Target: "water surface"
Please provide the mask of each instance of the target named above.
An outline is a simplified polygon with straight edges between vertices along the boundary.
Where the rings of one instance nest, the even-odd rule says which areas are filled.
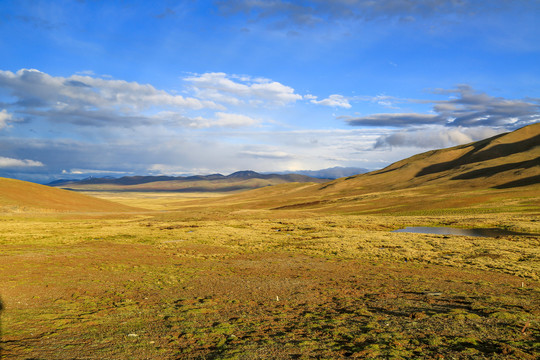
[[[465,229],[446,227],[405,227],[407,228],[399,229],[392,232],[420,233],[427,234],[450,235],[475,236],[478,237],[493,237],[509,235],[534,235],[532,234],[521,233],[497,228],[481,228]]]

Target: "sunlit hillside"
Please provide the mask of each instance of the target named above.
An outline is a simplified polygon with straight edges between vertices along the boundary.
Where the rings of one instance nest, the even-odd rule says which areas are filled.
[[[493,208],[504,204],[521,209],[540,207],[540,124],[535,124],[511,132],[480,141],[450,148],[426,152],[397,162],[381,170],[340,179],[321,184],[310,185],[304,184],[289,184],[242,193],[231,197],[222,198],[211,203],[235,209],[243,208],[266,209],[280,209],[358,213],[386,212],[393,213],[439,209],[456,210],[473,207]]]
[[[132,211],[136,209],[127,206],[93,197],[88,196],[69,191],[53,188],[46,186],[18,180],[4,178],[0,178],[0,211],[5,212],[51,211],[100,212],[113,212]]]

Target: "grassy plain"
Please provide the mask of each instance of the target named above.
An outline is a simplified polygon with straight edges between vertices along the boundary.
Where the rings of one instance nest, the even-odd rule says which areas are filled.
[[[384,214],[377,196],[361,211],[333,211],[316,209],[245,206],[243,195],[217,198],[218,194],[196,194],[214,198],[206,200],[186,198],[186,194],[117,193],[93,194],[140,209],[132,212],[102,213],[51,213],[39,212],[4,213],[0,220],[0,294],[4,307],[0,317],[2,359],[212,359],[367,358],[402,359],[536,359],[540,354],[540,237],[527,235],[484,238],[398,233],[390,231],[405,226],[495,227],[540,234],[538,198],[491,201],[466,211],[437,208],[415,211],[412,205]]]

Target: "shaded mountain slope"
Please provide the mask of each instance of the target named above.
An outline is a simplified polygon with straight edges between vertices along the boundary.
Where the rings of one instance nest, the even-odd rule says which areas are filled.
[[[540,122],[517,130],[513,132],[499,135],[476,142],[444,149],[426,152],[397,162],[381,170],[344,179],[339,179],[323,186],[330,192],[332,187],[357,192],[369,188],[370,192],[376,189],[380,191],[402,189],[435,184],[473,188],[487,188],[501,186],[513,182],[540,175]],[[455,180],[470,180],[465,182]]]
[[[374,212],[386,212],[390,213],[436,209],[465,209],[477,206],[497,206],[504,203],[511,207],[529,208],[538,210],[540,206],[540,122],[511,132],[492,137],[481,141],[449,148],[425,152],[394,163],[383,169],[372,172],[335,180],[321,184],[289,184],[247,192],[229,197],[210,201],[213,205],[241,209],[250,208],[284,210],[330,211],[353,213]]]
[[[0,178],[0,211],[5,212],[41,211],[82,212],[116,212],[133,211],[137,209],[112,202],[60,189],[56,189],[48,186],[17,180],[5,178]]]

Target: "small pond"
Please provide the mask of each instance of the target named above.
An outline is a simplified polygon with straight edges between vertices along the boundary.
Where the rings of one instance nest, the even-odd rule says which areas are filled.
[[[497,228],[481,228],[465,229],[446,227],[405,227],[407,228],[399,229],[392,232],[420,233],[427,234],[450,235],[472,236],[481,237],[493,237],[509,235],[534,235],[530,234],[515,232]]]

